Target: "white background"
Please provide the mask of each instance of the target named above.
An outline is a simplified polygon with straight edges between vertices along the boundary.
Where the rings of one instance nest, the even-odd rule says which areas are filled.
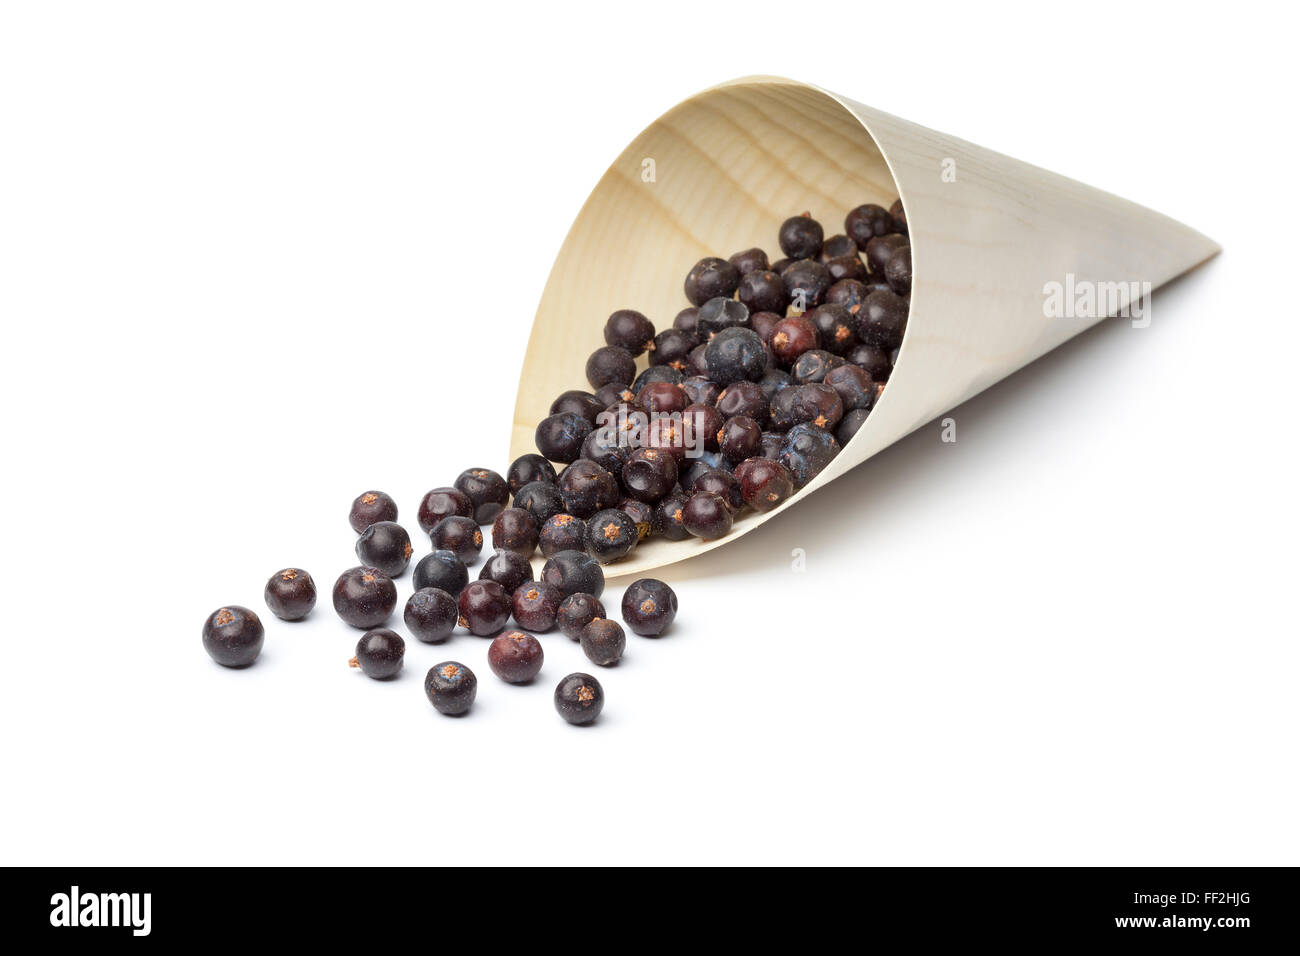
[[[43,864],[445,863],[450,845],[458,863],[849,863],[1252,864],[1297,862],[1295,546],[1296,205],[1289,36],[1247,4],[1226,17],[1179,5],[888,5],[838,10],[835,28],[785,4],[526,6],[229,2],[7,5],[0,17],[0,319],[3,323],[5,521],[0,859]],[[371,682],[345,666],[357,637],[328,608],[329,583],[354,560],[346,513],[353,495],[375,486],[395,494],[410,528],[419,494],[473,465],[502,468],[522,346],[552,258],[592,184],[638,130],[681,99],[724,78],[760,72],[788,74],[1148,204],[1218,239],[1224,255],[1155,296],[1150,329],[1107,324],[957,410],[957,445],[927,427],[744,540],[666,572],[683,607],[670,638],[632,641],[623,665],[602,674],[609,702],[595,728],[570,729],[551,710],[553,683],[587,664],[576,645],[554,632],[537,686],[504,686],[485,668],[486,641],[462,635],[440,648],[409,642],[406,674],[393,684]],[[222,603],[260,604],[265,577],[290,563],[308,567],[327,596],[308,624],[268,622],[265,654],[249,671],[223,671],[202,653],[200,625]],[[480,698],[470,719],[442,719],[423,699],[422,672],[451,656],[479,671]],[[791,549],[807,550],[807,574],[791,573]]]

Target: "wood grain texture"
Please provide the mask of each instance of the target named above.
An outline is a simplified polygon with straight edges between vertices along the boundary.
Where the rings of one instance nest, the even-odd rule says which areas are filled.
[[[849,209],[866,202],[888,204],[901,195],[908,214],[915,275],[908,331],[894,373],[865,425],[825,471],[776,511],[740,517],[729,535],[714,542],[648,540],[627,559],[605,568],[610,578],[641,573],[722,546],[807,497],[864,460],[1090,326],[1098,318],[1048,318],[1044,311],[1044,284],[1051,281],[1148,282],[1157,287],[1218,253],[1218,245],[1185,225],[1126,200],[796,81],[756,76],[723,84],[687,100],[650,125],[610,167],[581,210],[553,266],[537,312],[521,374],[509,456],[535,451],[534,429],[560,391],[587,387],[583,368],[587,354],[602,343],[603,322],[616,308],[638,308],[662,330],[687,303],[681,286],[687,270],[704,255],[727,255],[758,244],[777,257],[776,232],[784,218],[807,209],[834,234]],[[642,181],[642,162],[655,160],[655,182]],[[955,182],[940,176],[945,159],[955,163]]]

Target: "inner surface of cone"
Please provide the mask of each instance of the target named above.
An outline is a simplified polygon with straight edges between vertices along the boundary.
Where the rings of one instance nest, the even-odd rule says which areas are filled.
[[[589,353],[603,344],[604,321],[617,309],[635,309],[649,317],[658,332],[671,327],[675,316],[689,304],[683,290],[684,279],[695,263],[708,255],[724,258],[756,246],[765,250],[773,263],[783,255],[776,238],[785,219],[806,212],[823,225],[827,238],[844,232],[847,212],[868,202],[888,208],[900,195],[884,158],[861,121],[826,92],[793,81],[763,78],[721,85],[680,104],[644,130],[611,166],[582,208],[557,258],[538,309],[521,377],[511,439],[511,458],[537,451],[533,433],[557,396],[569,389],[590,389],[582,367]],[[680,559],[660,554],[661,549],[707,549],[713,543],[693,538],[679,543],[647,539],[625,560],[606,569],[616,575]],[[766,516],[749,511],[736,520],[730,539]],[[647,355],[637,358],[637,372],[647,367]]]

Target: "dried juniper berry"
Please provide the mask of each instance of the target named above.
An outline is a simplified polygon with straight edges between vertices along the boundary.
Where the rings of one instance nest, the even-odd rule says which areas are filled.
[[[202,632],[203,644],[206,651],[215,662],[227,667],[240,668],[252,664],[260,654],[264,641],[264,628],[257,615],[245,607],[231,605],[217,609],[206,620]]]
[[[854,280],[861,281],[866,279],[868,275],[867,267],[857,254],[827,260],[824,264],[832,284],[847,280]]]
[[[612,563],[626,556],[634,549],[640,538],[635,522],[625,513],[617,509],[608,509],[597,513],[587,522],[585,537],[586,548],[589,554],[602,564]]]
[[[707,456],[695,459],[681,474],[680,487],[687,496],[693,493],[695,484],[699,478],[723,467],[725,460],[719,455],[716,460],[710,460]]]
[[[692,494],[709,493],[717,495],[733,513],[739,510],[743,505],[743,499],[740,492],[739,483],[731,472],[720,468],[716,468],[699,476],[692,486]]]
[[[590,675],[583,673],[574,673],[567,676],[559,682],[554,693],[554,701],[557,712],[567,722],[574,725],[583,725],[593,723],[602,711],[605,699],[603,689],[598,681]]]
[[[511,600],[506,590],[495,580],[478,580],[467,585],[458,598],[458,624],[478,636],[489,636],[498,633],[506,624],[512,611]]]
[[[797,260],[790,257],[784,257],[770,264],[770,271],[776,272],[779,275],[783,275],[784,271]]]
[[[901,199],[896,199],[890,206],[889,211],[893,217],[895,230],[905,235],[908,234],[908,228],[906,212]]]
[[[492,526],[492,543],[495,550],[517,552],[525,557],[532,554],[538,544],[540,527],[534,515],[528,510],[512,506],[503,510],[495,519]]]
[[[678,472],[676,458],[656,448],[643,448],[632,452],[623,468],[621,482],[628,496],[651,503],[657,502],[670,492],[677,482]]]
[[[573,412],[562,412],[545,417],[537,426],[535,432],[535,445],[548,460],[569,463],[580,457],[583,442],[592,431],[593,427],[592,423]]]
[[[758,247],[754,247],[736,253],[729,257],[728,261],[734,266],[742,277],[753,272],[760,272],[768,269],[769,265],[768,257],[765,251]]]
[[[835,436],[838,443],[844,447],[860,429],[862,425],[866,420],[870,412],[868,408],[859,408],[848,411],[836,429]]]
[[[557,482],[568,513],[584,520],[601,510],[613,507],[622,497],[617,481],[611,473],[594,462],[586,459],[579,459],[567,467],[558,477]]]
[[[612,405],[619,402],[631,402],[636,395],[629,386],[621,386],[614,384],[609,384],[597,389],[593,396],[602,411]],[[595,419],[592,424],[597,424]]]
[[[511,594],[521,585],[533,579],[533,571],[528,558],[515,551],[504,550],[495,552],[485,563],[479,574],[479,580],[491,580],[500,584],[507,594]]]
[[[910,245],[905,245],[899,247],[892,252],[885,267],[884,274],[892,290],[900,295],[910,294],[912,282],[912,263]]]
[[[832,282],[828,270],[821,263],[811,259],[804,259],[794,262],[782,275],[782,279],[790,304],[790,308],[797,312],[804,312],[821,304]]]
[[[417,563],[412,575],[412,584],[415,589],[435,588],[445,591],[455,597],[460,593],[469,581],[467,566],[454,552],[447,550],[436,550],[425,556]]]
[[[637,580],[626,589],[622,598],[621,611],[623,619],[630,629],[639,636],[659,637],[672,623],[678,610],[678,599],[672,588],[664,582],[657,579],[646,578]]]
[[[529,453],[519,456],[509,467],[506,474],[507,485],[512,495],[517,496],[521,489],[527,485],[535,482],[554,483],[556,476],[556,472],[550,461],[540,454]]]
[[[391,615],[397,602],[397,590],[391,578],[378,569],[369,567],[356,567],[346,571],[336,580],[332,593],[333,605],[340,618],[353,627],[368,629],[382,625]]]
[[[475,519],[458,516],[451,516],[442,520],[430,533],[433,549],[450,551],[467,564],[473,563],[481,552],[483,541],[483,534]]]
[[[782,319],[773,329],[768,341],[776,360],[786,366],[793,364],[803,353],[820,347],[821,343],[820,334],[817,327],[808,315],[800,315]]]
[[[783,391],[774,398],[771,405],[772,424],[775,429],[787,430],[799,424],[810,423],[826,429],[833,429],[843,416],[843,406],[839,395],[834,388],[823,383],[810,383],[803,385],[797,385]]]
[[[512,510],[520,509],[530,514],[534,520],[538,533],[543,524],[552,517],[563,512],[564,506],[563,498],[557,484],[549,481],[534,481],[523,486],[514,496]],[[495,525],[494,521],[494,542],[495,540]]]
[[[822,225],[806,214],[790,217],[781,226],[778,233],[779,245],[785,255],[797,259],[805,259],[817,256],[821,251],[824,240],[824,231]]]
[[[675,491],[656,504],[656,526],[658,533],[668,540],[678,541],[690,538],[690,532],[686,530],[683,521],[683,512],[687,499],[686,494],[680,491]]]
[[[639,444],[637,425],[633,425],[630,431],[632,437],[628,443],[624,444],[624,433],[615,426],[607,427],[603,424],[585,438],[581,451],[581,458],[595,462],[616,478],[620,477],[627,458],[632,448],[628,445],[635,446]],[[611,419],[617,422],[617,412],[611,412]]]
[[[552,556],[546,561],[541,574],[541,580],[556,587],[565,594],[584,593],[590,594],[598,598],[603,592],[605,584],[604,574],[599,563],[584,551],[573,550],[560,552]]]
[[[834,259],[850,256],[856,257],[859,251],[857,245],[849,236],[842,234],[837,234],[826,239],[817,258],[825,264]]]
[[[831,304],[840,306],[848,310],[849,314],[855,317],[860,310],[862,303],[873,288],[865,282],[854,279],[844,279],[834,283],[827,291],[824,304]]]
[[[459,662],[447,661],[436,665],[428,671],[425,680],[425,692],[432,705],[439,713],[449,716],[461,716],[472,707],[477,691],[477,678],[469,668]]]
[[[909,309],[906,301],[894,292],[877,290],[868,295],[857,315],[857,327],[858,335],[864,343],[888,351],[900,346],[906,330]]]
[[[711,379],[724,387],[734,382],[745,380],[754,381],[761,377],[767,366],[767,357],[761,338],[749,328],[736,327],[723,330],[715,334],[706,345],[705,359]]]
[[[367,491],[358,496],[352,503],[349,518],[351,527],[359,534],[372,523],[383,520],[396,521],[398,512],[396,502],[388,495],[380,491]]]
[[[752,313],[761,312],[784,313],[789,303],[788,295],[780,274],[770,270],[749,273],[741,278],[737,292],[737,300],[741,303]]]
[[[745,416],[734,416],[725,422],[721,430],[720,447],[724,458],[733,463],[738,463],[759,454],[762,446],[761,441],[762,431],[756,422]]]
[[[640,373],[632,383],[630,389],[634,395],[639,393],[645,386],[655,382],[668,382],[674,384],[680,384],[686,376],[680,371],[670,366],[661,365],[659,366],[651,366]]]
[[[539,546],[543,556],[548,558],[562,551],[579,550],[585,546],[585,522],[568,513],[562,513],[554,516],[542,525],[539,541]]]
[[[778,460],[789,469],[797,487],[803,487],[824,469],[838,453],[840,448],[833,435],[825,429],[811,424],[798,424],[788,432]]]
[[[830,370],[841,365],[845,364],[845,359],[826,350],[820,349],[814,349],[801,354],[791,367],[791,374],[793,382],[797,385],[821,382]]]
[[[389,521],[374,522],[362,532],[355,545],[355,552],[362,564],[378,568],[391,577],[398,577],[406,571],[413,549],[408,533],[397,523]]]
[[[634,310],[624,309],[613,312],[608,318],[604,327],[604,337],[607,345],[625,349],[634,357],[655,348],[655,331],[653,323],[643,314]]]
[[[669,415],[682,412],[689,403],[689,398],[681,385],[667,382],[655,382],[646,385],[638,392],[635,404],[651,415]]]
[[[421,501],[418,511],[418,521],[422,530],[427,534],[444,518],[455,515],[473,518],[474,506],[468,495],[453,487],[440,487],[427,492]]]
[[[537,676],[542,666],[544,657],[542,645],[533,635],[517,630],[506,630],[494,639],[488,649],[488,664],[494,674],[507,683],[516,684],[527,683]]]
[[[896,233],[873,237],[867,244],[865,252],[866,260],[871,272],[877,276],[883,276],[888,261],[893,252],[902,246],[909,244],[906,237]]]
[[[699,307],[692,306],[680,311],[674,319],[673,327],[693,336],[699,338],[697,327],[698,321]]]
[[[459,612],[456,597],[447,591],[433,587],[424,587],[414,592],[405,604],[403,616],[404,623],[412,635],[424,643],[441,643],[451,636],[458,621]]]
[[[736,468],[735,475],[739,482],[742,497],[745,503],[759,512],[769,511],[777,507],[794,493],[794,482],[789,470],[779,462],[763,457],[755,457],[740,463]]]
[[[697,330],[702,341],[706,341],[714,335],[725,329],[749,326],[749,309],[741,302],[728,298],[716,298],[708,301],[700,309],[697,326]]]
[[[461,473],[454,483],[455,487],[469,497],[474,506],[473,518],[480,524],[490,524],[496,516],[509,502],[509,487],[505,479],[493,470],[481,468],[471,468]]]
[[[731,531],[733,518],[730,507],[721,497],[710,492],[696,492],[691,495],[683,510],[683,524],[690,533],[705,540],[710,540],[723,537]]]
[[[654,533],[657,522],[655,505],[632,498],[628,498],[618,504],[618,509],[628,516],[635,524],[638,536],[638,542],[643,541]]]
[[[608,384],[625,385],[631,384],[636,374],[635,359],[628,350],[615,346],[605,346],[595,350],[588,358],[585,369],[586,377],[592,388],[599,388]]]
[[[580,644],[585,655],[594,663],[601,666],[608,666],[618,663],[624,652],[626,645],[626,637],[623,629],[618,623],[606,618],[596,618],[583,629],[580,639]]]
[[[654,348],[649,359],[651,366],[669,366],[679,371],[685,371],[689,364],[689,354],[698,344],[693,334],[670,328],[658,334],[653,341]]]
[[[692,404],[714,405],[722,387],[703,376],[693,376],[684,380],[681,384]]]
[[[769,368],[762,378],[758,380],[758,384],[765,398],[769,401],[780,391],[792,385],[793,381],[789,373],[777,368]]]
[[[645,447],[656,450],[673,457],[680,468],[682,463],[686,458],[688,438],[693,441],[694,435],[688,436],[680,414],[668,415],[655,416],[647,429]]]
[[[761,311],[751,314],[750,321],[750,326],[760,337],[765,343],[769,343],[774,329],[783,320],[783,315],[772,312]]]
[[[719,434],[726,420],[714,405],[693,404],[688,406],[683,413],[684,440],[688,449],[702,448],[706,451],[717,452],[720,448],[720,439]]]
[[[363,674],[373,679],[382,680],[390,679],[398,674],[402,668],[405,646],[404,640],[391,629],[377,628],[366,632],[357,643],[354,656],[349,660],[349,666],[360,669]]]
[[[306,617],[314,607],[317,599],[317,591],[314,581],[306,571],[300,568],[285,568],[275,573],[267,582],[264,589],[264,600],[270,610],[277,618],[287,621],[297,621]]]
[[[848,213],[845,220],[845,231],[855,242],[860,250],[865,250],[868,243],[873,237],[887,234],[894,231],[893,216],[884,208],[876,204],[865,204],[855,208]]]
[[[855,330],[854,318],[844,306],[824,304],[809,311],[805,317],[813,322],[818,332],[822,347],[834,354],[842,355],[858,342]]]
[[[684,284],[685,295],[693,306],[702,306],[708,301],[716,297],[729,297],[735,293],[741,277],[736,267],[726,260],[714,257],[707,257],[696,263],[686,277]]]
[[[606,617],[606,611],[601,601],[594,595],[578,592],[564,597],[559,606],[556,617],[556,622],[563,633],[575,642],[580,640],[583,629],[593,620]]]
[[[558,396],[550,405],[549,415],[557,415],[563,413],[570,413],[575,414],[584,419],[590,424],[594,426],[598,415],[605,406],[593,393],[581,390],[569,390]]]
[[[544,582],[528,581],[517,588],[511,596],[512,610],[515,621],[522,627],[532,631],[545,632],[551,630],[555,625],[560,604],[565,596],[557,588]]]
[[[887,380],[892,370],[891,360],[888,352],[875,346],[863,344],[853,348],[844,356],[850,363],[864,370],[877,382],[882,382]]]
[[[760,386],[754,382],[742,381],[728,385],[719,395],[715,406],[726,419],[738,415],[744,415],[763,425],[768,421],[768,400]]]
[[[828,371],[822,383],[834,389],[840,399],[845,412],[856,409],[869,409],[874,405],[877,393],[876,384],[872,377],[863,369],[851,363]]]
[[[686,372],[692,376],[702,376],[707,377],[708,373],[707,364],[705,360],[706,344],[701,344],[691,351],[689,358],[689,363]]]

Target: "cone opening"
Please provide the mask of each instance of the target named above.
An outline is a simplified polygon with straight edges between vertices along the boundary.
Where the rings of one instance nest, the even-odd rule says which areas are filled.
[[[773,261],[782,255],[776,239],[782,221],[806,210],[823,224],[827,237],[844,232],[845,213],[866,202],[889,206],[901,194],[884,156],[858,116],[827,92],[795,81],[763,77],[735,81],[708,90],[674,107],[644,130],[611,165],[581,210],[555,262],[538,310],[521,379],[511,440],[511,457],[534,451],[534,431],[555,396],[570,388],[587,388],[581,364],[591,349],[603,344],[602,327],[610,312],[627,307],[645,313],[662,331],[687,304],[682,285],[688,270],[704,256],[726,256],[759,245]],[[629,567],[655,565],[654,549],[683,546],[653,539],[639,547]],[[728,540],[767,517],[751,513],[738,520]],[[691,540],[682,544],[705,551],[714,543]],[[824,482],[819,479],[791,499],[790,504]],[[609,570],[620,575],[624,568],[614,564]]]

